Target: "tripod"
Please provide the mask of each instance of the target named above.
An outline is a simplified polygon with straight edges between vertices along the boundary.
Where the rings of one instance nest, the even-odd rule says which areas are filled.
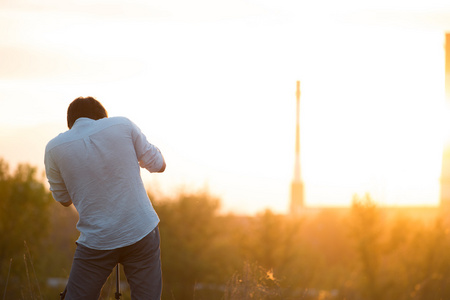
[[[116,267],[116,286],[115,299],[117,299],[119,300],[121,295],[122,295],[120,292],[120,273],[119,264],[117,264]],[[60,293],[60,300],[64,300],[67,292],[67,286],[66,286],[63,292]]]

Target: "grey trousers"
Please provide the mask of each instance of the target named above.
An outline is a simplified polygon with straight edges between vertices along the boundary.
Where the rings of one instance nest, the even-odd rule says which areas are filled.
[[[67,286],[66,300],[96,300],[100,297],[101,290],[108,277],[118,262],[122,264],[126,278],[130,286],[131,294],[131,299],[137,299],[141,300],[145,299],[158,300],[161,298],[162,286],[162,278],[160,254],[160,239],[158,227],[141,240],[132,245],[121,248],[110,250],[94,250],[79,244],[77,245]]]

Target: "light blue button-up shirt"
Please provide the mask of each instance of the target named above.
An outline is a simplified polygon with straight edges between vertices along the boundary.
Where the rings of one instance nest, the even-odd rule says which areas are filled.
[[[79,214],[79,220],[77,226],[80,236],[77,242],[89,248],[101,250],[115,249],[133,244],[143,238],[157,226],[159,219],[148,197],[140,175],[140,166],[151,172],[157,172],[163,167],[164,160],[158,148],[148,142],[145,136],[136,125],[126,118],[122,117],[114,117],[97,120],[86,118],[78,118],[70,130],[60,134],[48,143],[45,152],[45,165],[46,173],[54,199],[59,202],[66,203],[72,201]]]

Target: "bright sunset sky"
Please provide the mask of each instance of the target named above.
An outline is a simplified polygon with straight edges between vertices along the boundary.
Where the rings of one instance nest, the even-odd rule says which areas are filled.
[[[256,213],[268,208],[280,213],[287,212],[294,161],[295,103],[296,80],[301,80],[301,159],[306,206],[349,205],[354,194],[370,193],[373,199],[383,205],[437,205],[439,196],[440,163],[445,124],[444,113],[444,35],[450,28],[450,1],[359,1],[229,0],[225,1],[139,0],[0,0],[0,156],[13,166],[19,162],[28,162],[43,169],[44,148],[49,139],[66,130],[66,108],[77,96],[93,96],[103,103],[111,116],[125,116],[134,121],[164,154],[168,167],[164,174],[143,174],[148,187],[170,196],[180,189],[194,191],[205,188],[222,199],[223,210],[241,213]]]

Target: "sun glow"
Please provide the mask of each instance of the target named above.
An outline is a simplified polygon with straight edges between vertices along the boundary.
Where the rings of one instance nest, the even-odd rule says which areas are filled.
[[[16,127],[65,124],[65,110],[71,100],[81,95],[92,95],[102,101],[111,116],[122,115],[130,117],[165,154],[169,166],[164,176],[143,175],[146,179],[167,193],[182,185],[194,189],[206,186],[214,193],[223,198],[224,210],[253,213],[267,207],[280,212],[287,210],[294,162],[295,81],[302,81],[301,112],[301,161],[306,205],[349,205],[354,193],[370,193],[377,202],[390,205],[435,205],[438,201],[440,162],[442,149],[444,88],[444,35],[441,29],[378,21],[340,6],[322,11],[321,7],[303,7],[297,15],[296,9],[286,10],[287,2],[249,2],[243,7],[233,2],[234,9],[217,9],[185,15],[167,5],[155,11],[136,0],[123,15],[111,7],[106,12],[94,8],[89,13],[45,10],[40,12],[16,8],[4,9],[0,23],[0,55],[9,57],[0,73],[2,146],[0,155],[15,161],[29,161],[40,166],[43,148],[47,140],[42,140],[33,154],[17,156]],[[19,22],[25,14],[27,22]],[[300,5],[291,3],[293,9]]]

